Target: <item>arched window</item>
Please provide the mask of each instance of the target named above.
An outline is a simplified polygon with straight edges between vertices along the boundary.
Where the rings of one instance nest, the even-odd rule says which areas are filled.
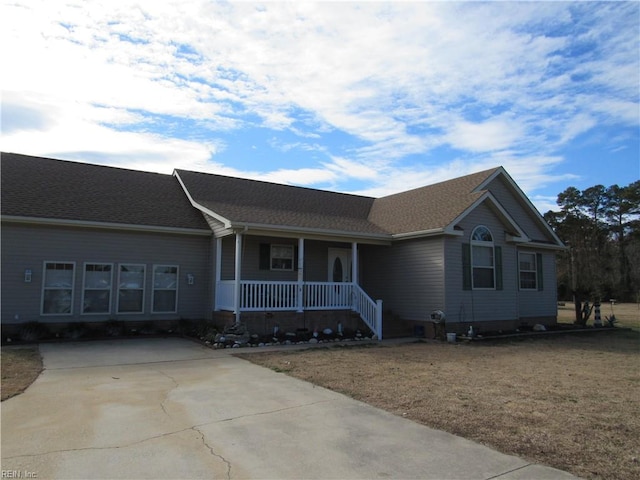
[[[495,289],[496,284],[495,279],[496,275],[495,268],[495,255],[493,237],[490,230],[486,227],[481,225],[474,229],[471,236],[471,254],[472,276],[472,287],[475,289]]]

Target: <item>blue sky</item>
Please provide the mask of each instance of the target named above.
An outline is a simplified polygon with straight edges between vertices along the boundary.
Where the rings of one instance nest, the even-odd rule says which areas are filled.
[[[2,0],[2,132],[0,148],[6,151],[169,173],[176,167],[378,197],[496,166],[503,165],[542,213],[555,207],[556,195],[569,186],[626,185],[640,178],[640,2],[304,2],[120,1]]]

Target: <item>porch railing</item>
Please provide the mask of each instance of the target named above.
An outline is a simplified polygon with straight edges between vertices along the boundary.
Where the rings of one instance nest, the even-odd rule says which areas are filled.
[[[297,282],[284,282],[241,280],[240,285],[240,311],[274,311],[309,310],[351,309],[358,313],[371,330],[377,334],[378,338],[382,339],[382,302],[372,300],[359,285],[343,282],[305,282],[301,285]],[[234,310],[235,306],[234,296],[235,290],[235,281],[231,280],[217,282],[216,300],[217,308],[221,310]],[[302,296],[301,302],[299,296],[300,292]]]

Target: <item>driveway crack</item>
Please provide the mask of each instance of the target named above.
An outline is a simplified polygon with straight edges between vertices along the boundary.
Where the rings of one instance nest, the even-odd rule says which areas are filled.
[[[504,476],[523,469],[528,467],[532,465],[531,463],[527,463],[527,464],[521,466],[499,474],[490,477],[484,480],[493,480],[498,479]]]
[[[306,407],[328,402],[332,402],[332,399],[325,400],[321,400],[305,404],[295,405],[278,409],[261,412],[254,413],[221,419],[210,423],[209,424],[232,421],[244,418],[248,418],[258,416],[267,415],[300,408]]]
[[[193,426],[191,429],[199,434],[201,437],[203,445],[210,451],[212,455],[218,458],[227,465],[227,471],[226,478],[229,480],[231,479],[231,469],[232,467],[230,462],[221,455],[215,452],[212,446],[207,443],[206,438],[203,432],[197,426]]]
[[[165,404],[167,402],[168,398],[170,392],[179,387],[179,383],[177,382],[175,378],[163,371],[158,369],[153,369],[158,373],[170,379],[173,383],[173,387],[167,390],[163,400],[160,402],[160,406],[163,411],[168,417],[172,417],[167,410]]]

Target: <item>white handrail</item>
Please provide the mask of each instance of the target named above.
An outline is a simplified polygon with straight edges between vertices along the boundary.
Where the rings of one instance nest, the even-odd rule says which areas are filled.
[[[382,340],[382,300],[375,301],[369,297],[359,285],[346,282],[304,282],[302,290],[298,288],[300,284],[294,281],[283,282],[276,281],[242,280],[240,284],[240,311],[285,311],[298,310],[301,304],[305,310],[324,310],[351,309],[358,313],[366,324]],[[235,281],[231,280],[218,281],[216,292],[216,310],[234,310]],[[301,292],[303,296],[302,303],[298,297]]]
[[[359,285],[354,285],[353,292],[353,310],[360,314],[360,316],[370,329],[377,335],[378,339],[382,340],[382,300],[373,301]]]

